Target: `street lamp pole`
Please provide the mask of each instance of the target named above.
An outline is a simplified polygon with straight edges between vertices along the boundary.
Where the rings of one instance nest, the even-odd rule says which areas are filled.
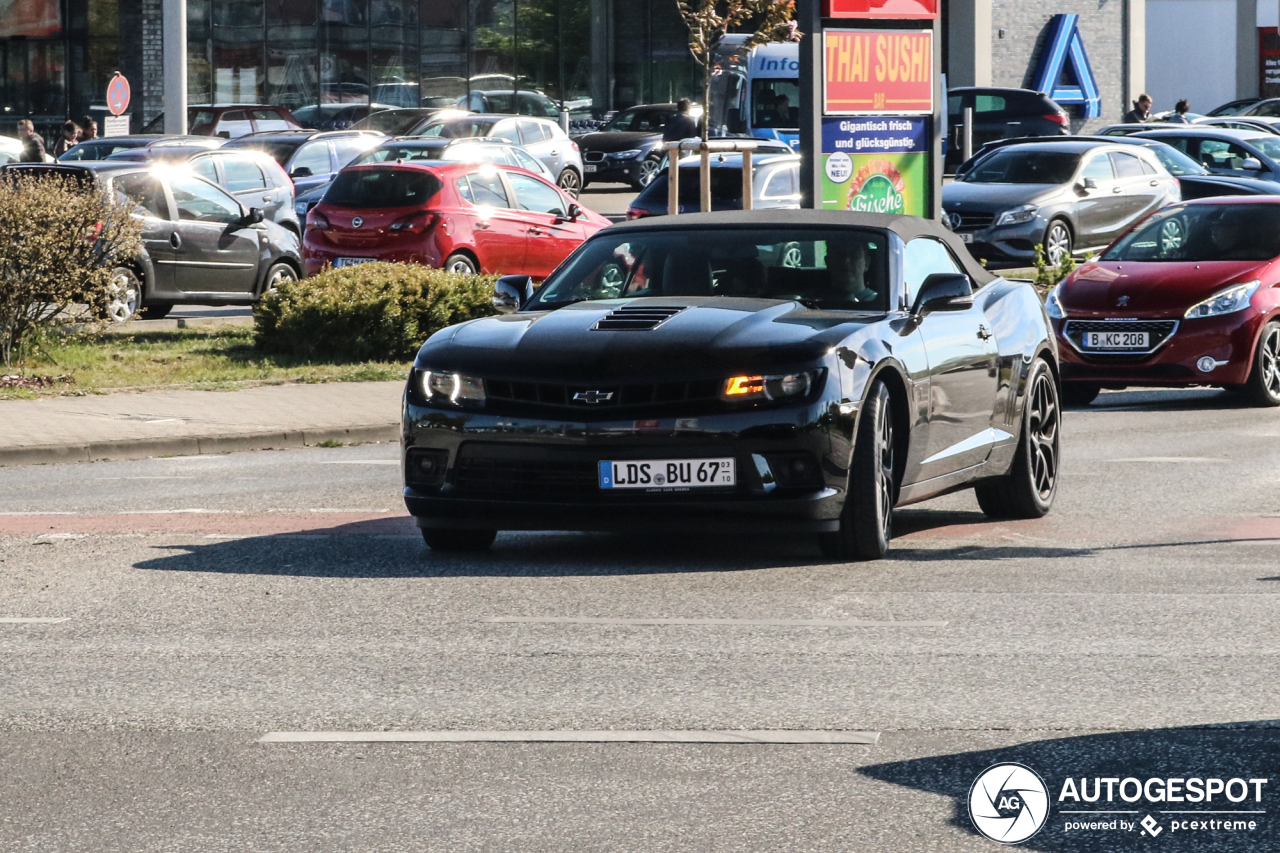
[[[165,83],[164,88],[164,133],[172,135],[184,135],[188,132],[187,117],[187,0],[163,0],[163,62]]]

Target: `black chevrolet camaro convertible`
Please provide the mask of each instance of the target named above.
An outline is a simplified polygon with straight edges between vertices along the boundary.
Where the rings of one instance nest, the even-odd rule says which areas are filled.
[[[978,265],[949,231],[925,219],[844,212],[756,211],[666,217],[610,227],[590,238],[536,290],[525,276],[500,279],[493,300],[503,314],[440,330],[421,348],[407,385],[402,438],[406,504],[433,550],[487,549],[499,530],[729,530],[811,532],[831,559],[876,559],[886,554],[894,507],[973,487],[983,510],[992,517],[1029,518],[1045,515],[1055,496],[1059,467],[1059,380],[1054,336],[1034,288],[993,276]]]

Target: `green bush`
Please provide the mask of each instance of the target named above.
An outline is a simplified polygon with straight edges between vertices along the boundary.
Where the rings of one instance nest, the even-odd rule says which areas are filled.
[[[314,277],[284,284],[263,296],[254,310],[256,346],[262,351],[325,361],[341,360],[382,361],[410,359],[429,335],[449,325],[492,314],[493,277],[454,274],[418,265],[380,262],[324,271]]]

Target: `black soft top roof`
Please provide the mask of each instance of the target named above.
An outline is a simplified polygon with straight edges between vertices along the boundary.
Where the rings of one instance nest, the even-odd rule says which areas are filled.
[[[606,229],[610,234],[622,231],[673,230],[711,228],[757,228],[766,230],[796,228],[860,228],[893,231],[905,242],[920,236],[934,237],[946,243],[963,265],[966,272],[979,287],[998,278],[982,267],[956,235],[938,222],[920,217],[840,211],[782,210],[736,211],[684,214],[677,216],[648,217],[630,222],[616,224]]]

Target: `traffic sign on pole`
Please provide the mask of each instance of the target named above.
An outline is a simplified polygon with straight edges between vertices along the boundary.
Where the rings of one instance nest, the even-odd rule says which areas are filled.
[[[131,88],[127,79],[118,70],[107,86],[106,99],[108,109],[113,116],[119,116],[125,113],[128,109],[131,97]]]

